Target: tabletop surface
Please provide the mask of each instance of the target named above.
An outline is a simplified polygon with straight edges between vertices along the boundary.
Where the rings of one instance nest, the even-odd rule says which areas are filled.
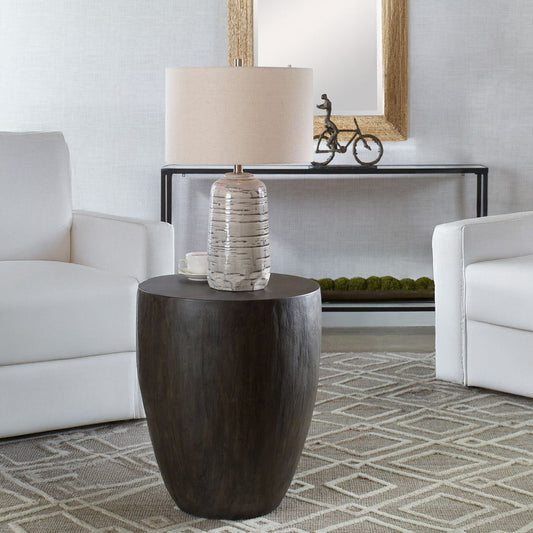
[[[266,288],[262,290],[236,292],[215,290],[209,287],[206,281],[193,281],[182,275],[170,275],[151,278],[139,284],[139,291],[156,296],[194,300],[217,301],[229,302],[234,301],[264,301],[291,298],[305,295],[319,290],[318,282],[302,277],[273,273]]]
[[[481,173],[488,172],[488,167],[478,164],[425,164],[403,165],[375,165],[371,166],[353,165],[331,165],[323,166],[301,165],[248,165],[244,170],[257,174],[288,175],[292,174],[305,175],[318,175],[381,174],[391,174],[456,173]],[[208,166],[188,165],[184,166],[176,165],[166,165],[162,167],[162,172],[189,174],[223,173],[232,172],[231,168],[212,165]]]

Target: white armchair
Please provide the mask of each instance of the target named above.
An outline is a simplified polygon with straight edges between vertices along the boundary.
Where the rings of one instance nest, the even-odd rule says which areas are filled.
[[[116,217],[86,212],[71,212],[70,167],[68,149],[61,133],[0,133],[0,437],[144,416],[136,375],[136,290],[139,282],[151,276],[174,273],[174,243],[172,226],[164,223]]]
[[[519,213],[464,220],[436,226],[433,236],[433,262],[435,282],[436,325],[436,374],[439,379],[533,397],[533,212]]]

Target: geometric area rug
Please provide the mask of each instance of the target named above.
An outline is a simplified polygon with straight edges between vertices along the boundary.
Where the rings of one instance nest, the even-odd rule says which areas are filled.
[[[57,533],[119,533],[136,532],[179,533],[305,532],[370,533],[414,532],[523,533],[533,531],[533,400],[449,383],[434,379],[434,354],[406,353],[327,353],[322,355],[320,384],[310,433],[294,480],[279,508],[264,517],[245,521],[207,520],[182,513],[174,504],[162,484],[144,420],[113,423],[11,439],[0,440],[0,532]]]

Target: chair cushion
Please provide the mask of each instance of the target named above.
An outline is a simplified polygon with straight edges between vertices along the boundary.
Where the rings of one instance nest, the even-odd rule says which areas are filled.
[[[134,278],[76,264],[50,261],[0,261],[0,365],[15,364],[118,352],[135,351],[136,292],[138,284]]]
[[[70,229],[72,218],[69,151],[62,134],[57,132],[41,133],[16,133],[0,132],[0,260],[43,260],[70,261]]]
[[[474,263],[467,266],[465,274],[466,278],[466,314],[468,319],[503,326],[533,331],[533,255],[522,256]]]

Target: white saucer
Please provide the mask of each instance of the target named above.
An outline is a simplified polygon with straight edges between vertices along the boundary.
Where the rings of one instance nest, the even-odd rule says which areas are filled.
[[[185,269],[179,269],[178,272],[180,274],[186,276],[189,280],[194,281],[207,281],[207,274],[196,274]]]

